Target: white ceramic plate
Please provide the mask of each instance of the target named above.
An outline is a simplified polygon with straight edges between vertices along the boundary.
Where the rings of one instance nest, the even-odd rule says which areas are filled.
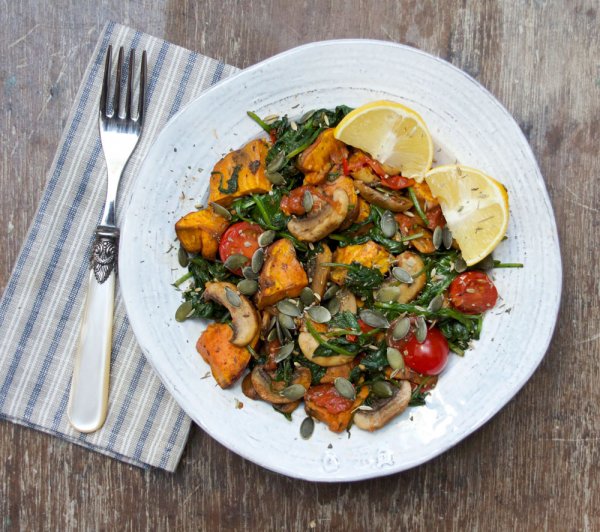
[[[550,342],[558,310],[561,288],[561,264],[555,222],[544,182],[526,140],[512,117],[491,94],[466,74],[442,60],[412,48],[385,42],[358,40],[319,42],[293,49],[254,66],[208,90],[174,117],[159,135],[138,176],[122,231],[119,266],[121,287],[131,324],[143,351],[175,399],[200,427],[228,448],[263,467],[291,476],[318,481],[350,481],[390,474],[416,466],[447,450],[486,422],[514,396],[538,366]],[[177,264],[176,252],[164,253],[174,243],[174,222],[193,208],[207,191],[209,171],[221,156],[262,133],[245,112],[251,109],[263,117],[272,114],[302,115],[307,110],[344,104],[354,106],[382,98],[398,100],[417,110],[427,122],[437,147],[460,162],[481,169],[503,182],[509,190],[511,214],[507,240],[498,247],[495,257],[507,262],[524,262],[524,269],[495,270],[494,278],[502,299],[498,308],[486,315],[482,338],[462,359],[454,355],[424,407],[411,408],[383,429],[373,434],[354,429],[338,436],[319,423],[310,441],[299,437],[299,425],[306,414],[298,408],[291,423],[265,403],[253,401],[243,396],[239,383],[230,390],[221,390],[211,378],[203,378],[209,369],[194,348],[204,325],[196,320],[178,323],[173,318],[181,296],[170,284],[184,272]],[[236,408],[236,399],[243,403],[243,409]]]

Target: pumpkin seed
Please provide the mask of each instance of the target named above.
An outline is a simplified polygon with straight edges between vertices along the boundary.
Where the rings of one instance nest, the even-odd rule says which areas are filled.
[[[285,154],[283,151],[279,151],[266,167],[266,172],[271,173],[277,172],[284,166],[286,159]]]
[[[230,270],[235,271],[242,267],[242,266],[248,262],[248,258],[241,254],[231,254],[224,262],[224,266]]]
[[[315,110],[311,110],[307,112],[297,121],[298,124],[302,124],[309,120],[314,114],[315,112]]]
[[[449,226],[444,226],[443,230],[442,231],[442,240],[444,247],[448,250],[452,247],[453,239],[452,233],[448,227]]]
[[[339,298],[338,297],[334,297],[328,302],[327,307],[332,316],[336,315],[340,310],[341,306],[341,302]]]
[[[260,234],[257,240],[260,247],[265,247],[269,245],[273,242],[273,241],[277,233],[273,230],[268,230]]]
[[[264,263],[264,259],[265,253],[263,248],[258,248],[254,253],[251,260],[251,266],[252,270],[256,273],[260,272],[261,269]]]
[[[399,340],[405,337],[408,333],[410,329],[410,318],[404,317],[397,321],[393,329],[392,334],[392,338],[395,340]]]
[[[268,180],[272,183],[276,185],[280,185],[285,183],[285,179],[281,173],[277,172],[270,172],[266,171],[265,174]]]
[[[368,309],[360,311],[360,319],[366,324],[372,327],[377,328],[389,328],[390,324],[386,317],[382,314],[373,310]]]
[[[392,275],[398,280],[403,283],[408,284],[412,284],[413,282],[413,278],[410,273],[406,270],[400,267],[394,267],[392,270]]]
[[[443,306],[444,298],[442,294],[439,294],[433,298],[430,302],[427,308],[427,310],[431,312],[435,312],[439,311],[442,307]]]
[[[295,330],[296,328],[296,324],[292,317],[289,316],[285,314],[280,313],[278,316],[278,321],[280,325],[283,329],[290,330]]]
[[[275,330],[277,334],[277,338],[281,345],[283,345],[285,338],[283,332],[284,329],[281,326],[278,319],[277,318]]]
[[[306,388],[301,384],[293,384],[281,390],[280,395],[291,401],[295,401],[302,398],[306,392]]]
[[[397,286],[384,286],[376,292],[375,297],[378,301],[385,302],[392,302],[397,300],[400,295],[401,289]]]
[[[393,393],[392,386],[388,382],[384,381],[378,381],[374,383],[371,389],[374,395],[380,398],[388,398],[392,397]]]
[[[258,279],[259,275],[259,274],[253,271],[251,267],[252,266],[247,266],[243,268],[242,269],[242,273],[245,278],[250,280],[254,280]]]
[[[229,302],[229,303],[235,307],[240,307],[241,305],[241,299],[239,295],[231,289],[230,288],[226,286],[225,291],[226,297]]]
[[[403,357],[401,353],[398,349],[391,347],[387,348],[386,356],[389,364],[391,368],[395,370],[404,368],[404,361]]]
[[[293,340],[293,338],[291,333],[287,328],[281,327],[281,331],[283,339],[280,342],[281,344],[286,343]]]
[[[381,216],[379,225],[381,230],[385,237],[392,238],[396,234],[398,226],[396,220],[391,212],[386,210]]]
[[[466,271],[467,267],[466,263],[462,257],[458,257],[455,262],[454,264],[454,268],[457,273],[461,273],[465,271]]]
[[[308,306],[312,304],[315,300],[315,295],[311,288],[309,287],[305,287],[302,291],[299,297],[303,305]]]
[[[494,268],[494,260],[491,254],[490,254],[480,261],[477,265],[477,267],[483,270],[490,270]]]
[[[432,238],[432,241],[435,248],[438,249],[441,247],[443,240],[443,231],[441,227],[437,226],[434,230]]]
[[[274,328],[270,330],[267,336],[267,340],[269,341],[273,341],[274,340],[278,337],[276,328]]]
[[[340,288],[337,284],[332,284],[324,293],[322,298],[323,302],[331,298],[336,295]]]
[[[306,417],[301,424],[300,429],[300,434],[302,438],[306,440],[310,438],[313,434],[315,425],[314,421],[312,417]]]
[[[286,359],[290,356],[293,351],[295,345],[294,342],[289,342],[289,343],[282,345],[279,349],[274,359],[276,363],[278,363]]]
[[[416,320],[416,326],[415,337],[418,343],[423,343],[427,336],[427,326],[425,320],[422,316],[418,316]]]
[[[310,191],[306,190],[305,190],[303,194],[303,201],[302,199],[303,206],[306,212],[307,213],[308,213],[312,210],[314,203],[314,199]]]
[[[356,396],[356,392],[354,387],[350,381],[342,377],[337,377],[334,381],[334,385],[336,389],[341,396],[351,400],[354,400]]]
[[[330,321],[332,317],[330,311],[326,308],[322,306],[315,306],[308,309],[307,312],[310,317],[314,322],[319,323],[326,323]]]
[[[286,300],[279,301],[276,306],[280,313],[289,316],[293,317],[297,317],[301,316],[301,312],[297,305],[292,301],[288,299],[284,299]]]
[[[181,267],[186,267],[189,263],[189,257],[183,246],[180,246],[178,252],[178,261]]]
[[[209,204],[213,209],[214,212],[219,215],[223,217],[227,220],[231,220],[232,216],[229,210],[225,207],[215,202],[209,202]]]
[[[180,322],[184,321],[192,315],[194,311],[192,301],[184,301],[178,308],[175,313],[175,317],[176,321]]]
[[[250,296],[256,293],[258,289],[258,284],[256,280],[244,279],[237,284],[238,291],[243,295]]]

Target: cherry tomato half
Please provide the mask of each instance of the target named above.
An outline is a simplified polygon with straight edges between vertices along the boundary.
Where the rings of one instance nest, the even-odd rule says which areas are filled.
[[[405,363],[408,367],[417,372],[426,375],[437,375],[442,372],[447,363],[449,355],[449,346],[446,338],[440,330],[436,327],[428,328],[425,340],[421,343],[418,342],[414,333],[414,327],[415,319],[411,317],[411,329],[405,337],[399,340],[396,340],[388,334],[388,345],[397,349],[403,354]]]
[[[260,247],[257,239],[263,231],[259,225],[243,221],[232,224],[221,237],[219,248],[219,256],[223,262],[230,256],[234,254],[242,254],[250,260],[256,250]],[[241,276],[241,268],[234,272]]]
[[[485,273],[480,271],[469,271],[458,275],[452,282],[449,288],[449,298],[453,307],[466,314],[478,314],[486,311],[494,307],[497,301],[498,295],[497,289],[493,283]]]
[[[404,177],[400,175],[393,175],[395,176],[383,177],[381,180],[381,185],[390,189],[395,190],[401,190],[411,186],[415,183],[413,179]]]

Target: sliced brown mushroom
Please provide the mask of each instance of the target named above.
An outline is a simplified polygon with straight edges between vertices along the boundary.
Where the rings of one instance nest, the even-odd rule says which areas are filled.
[[[314,271],[312,275],[311,290],[321,298],[323,296],[327,282],[330,266],[323,266],[324,263],[330,263],[332,260],[332,253],[330,249],[326,244],[322,244],[322,251],[317,254],[315,258]]]
[[[392,396],[389,398],[376,400],[372,405],[373,410],[360,410],[355,413],[354,418],[354,424],[363,430],[372,431],[376,430],[382,427],[394,418],[402,413],[407,407],[411,397],[411,384],[407,381],[401,381],[399,388],[393,387]]]
[[[348,196],[344,190],[339,189],[334,191],[333,196],[333,205],[329,203],[324,203],[320,209],[316,209],[301,218],[293,217],[288,223],[287,228],[293,236],[302,241],[309,242],[316,242],[327,236],[341,225],[347,214],[349,201]]]
[[[376,298],[381,301],[389,302],[406,303],[413,301],[425,286],[427,278],[424,263],[420,256],[410,251],[405,251],[399,255],[396,259],[394,267],[399,267],[406,271],[413,279],[412,283],[406,283],[399,281],[394,278],[385,282],[376,294]]]
[[[230,340],[232,344],[241,347],[248,345],[256,337],[259,330],[259,320],[257,312],[251,302],[243,295],[239,294],[235,285],[225,282],[208,282],[205,286],[205,290],[203,295],[204,299],[214,301],[227,308],[231,315],[232,321],[233,336]]]
[[[285,381],[273,381],[267,371],[261,366],[256,366],[251,373],[251,382],[255,391],[261,399],[272,404],[276,404],[281,405],[295,402],[298,399],[289,399],[280,393],[286,386]],[[312,377],[309,369],[304,367],[296,367],[292,379],[292,384],[301,384],[307,391],[310,386]]]
[[[355,187],[363,198],[370,203],[393,212],[403,212],[408,210],[414,206],[411,200],[392,191],[383,193],[377,190],[360,181],[355,181]]]
[[[346,288],[342,288],[337,292],[336,296],[340,302],[340,312],[347,311],[356,314],[358,309],[355,295],[351,291]]]
[[[278,411],[284,414],[290,414],[300,405],[301,401],[295,401],[290,403],[284,404],[273,405],[274,408]]]
[[[247,397],[251,399],[256,400],[260,398],[253,386],[251,378],[251,373],[248,373],[244,378],[241,385],[243,394]]]
[[[355,356],[342,355],[326,356],[315,356],[314,354],[319,345],[316,339],[308,332],[301,332],[298,337],[298,343],[302,352],[307,359],[316,364],[323,367],[330,367],[343,365],[353,360]]]

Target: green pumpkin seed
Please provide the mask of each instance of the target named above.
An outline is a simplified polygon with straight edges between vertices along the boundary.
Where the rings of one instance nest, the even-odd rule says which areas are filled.
[[[181,267],[187,267],[189,263],[189,258],[188,254],[183,247],[184,246],[180,246],[178,252],[178,261]]]
[[[277,338],[278,338],[277,332],[277,328],[275,326],[274,328],[270,330],[267,336],[267,340],[269,341],[273,341]]]
[[[266,167],[266,172],[271,173],[277,172],[284,166],[286,159],[285,154],[283,151],[279,151]]]
[[[306,417],[301,424],[300,429],[300,434],[302,438],[306,440],[310,438],[313,434],[315,425],[314,421],[312,417]]]
[[[441,227],[437,226],[434,230],[432,238],[432,241],[435,248],[438,249],[440,248],[443,242],[443,231]]]
[[[334,297],[328,302],[327,307],[327,308],[332,316],[336,315],[340,310],[341,306],[341,302],[339,298],[338,297]]]
[[[302,203],[306,213],[308,213],[312,210],[314,203],[314,199],[312,195],[309,190],[305,190],[303,194],[303,198]]]
[[[334,385],[336,389],[341,396],[351,400],[354,400],[356,396],[356,392],[354,387],[350,381],[342,377],[337,377],[334,381]]]
[[[406,284],[413,284],[413,278],[410,273],[406,270],[400,267],[394,267],[392,270],[392,275],[399,281]]]
[[[280,395],[291,401],[295,401],[302,398],[306,392],[306,388],[301,384],[293,384],[281,390]]]
[[[281,331],[283,339],[279,342],[281,343],[286,343],[292,341],[293,339],[291,332],[287,328],[281,327]]]
[[[265,253],[263,248],[258,248],[254,253],[252,257],[251,264],[252,270],[256,273],[260,272],[264,262]]]
[[[258,284],[256,280],[244,279],[237,284],[238,291],[243,295],[250,296],[256,293],[258,289]]]
[[[477,265],[477,268],[481,269],[486,271],[494,268],[494,260],[491,254],[482,259]]]
[[[281,173],[277,172],[270,172],[266,171],[265,174],[267,178],[271,183],[276,185],[280,185],[285,183],[285,179]]]
[[[276,232],[273,230],[267,230],[260,235],[257,240],[260,247],[265,247],[269,245],[273,242],[276,235]]]
[[[316,110],[311,110],[307,112],[297,121],[298,124],[302,124],[306,122],[314,115],[315,111]]]
[[[248,262],[248,258],[241,254],[231,254],[224,262],[224,266],[230,270],[235,271],[242,267],[242,266]]]
[[[241,306],[241,299],[239,295],[231,289],[230,288],[226,286],[225,291],[226,297],[230,304],[237,308]]]
[[[385,381],[378,381],[374,383],[371,389],[374,395],[380,398],[389,398],[393,396],[393,390],[392,385]]]
[[[298,317],[302,314],[298,306],[292,301],[288,299],[284,299],[286,300],[279,301],[276,306],[280,313],[289,316],[294,317]]]
[[[336,295],[340,288],[337,284],[332,284],[324,293],[322,299],[324,301],[326,301]]]
[[[299,297],[303,305],[308,306],[312,304],[315,300],[315,295],[311,288],[309,287],[305,287],[302,291]]]
[[[259,278],[259,274],[253,271],[251,267],[252,266],[247,266],[243,268],[242,269],[242,273],[245,278],[251,280],[255,280]]]
[[[399,340],[405,337],[408,333],[410,329],[410,318],[404,317],[397,321],[393,329],[392,334],[392,338],[395,340]]]
[[[427,310],[431,312],[435,312],[439,311],[442,307],[443,306],[444,298],[442,294],[439,294],[433,298],[430,302],[427,308]]]
[[[393,215],[390,211],[384,211],[381,216],[379,224],[381,230],[385,237],[390,238],[396,235],[398,227],[397,223]]]
[[[401,353],[398,349],[392,347],[388,347],[386,352],[386,356],[390,366],[393,370],[404,369],[404,361],[403,357]]]
[[[454,268],[457,273],[461,273],[465,271],[466,271],[467,267],[466,263],[462,257],[458,257],[455,262],[454,264]]]
[[[444,226],[442,233],[442,240],[444,247],[448,250],[452,247],[453,239],[452,233],[448,227],[449,226]]]
[[[277,336],[277,338],[281,345],[283,345],[285,338],[283,331],[284,330],[281,326],[278,319],[277,319],[275,328]]]
[[[332,317],[330,311],[326,308],[322,306],[315,306],[308,309],[307,312],[310,317],[314,322],[319,323],[326,323],[330,321]]]
[[[213,209],[214,212],[219,215],[223,217],[227,220],[231,220],[232,216],[229,210],[225,207],[215,202],[209,202],[209,204]]]
[[[418,316],[416,320],[416,324],[415,337],[418,343],[423,343],[427,336],[427,326],[425,320],[422,316]]]
[[[180,305],[176,311],[175,316],[176,321],[180,322],[184,321],[192,315],[194,311],[192,301],[185,301]]]
[[[368,309],[360,311],[360,319],[366,324],[372,327],[377,328],[389,328],[390,324],[386,317],[382,314],[373,310]]]
[[[274,359],[276,363],[278,363],[286,359],[290,356],[293,351],[295,345],[294,342],[289,342],[289,343],[282,345],[279,349]]]
[[[394,286],[384,286],[376,292],[375,296],[376,300],[383,302],[392,302],[397,300],[400,295],[401,291],[400,287]]]
[[[292,317],[289,316],[285,314],[280,313],[278,316],[278,321],[280,325],[283,329],[290,330],[294,330],[296,329],[296,325]]]

